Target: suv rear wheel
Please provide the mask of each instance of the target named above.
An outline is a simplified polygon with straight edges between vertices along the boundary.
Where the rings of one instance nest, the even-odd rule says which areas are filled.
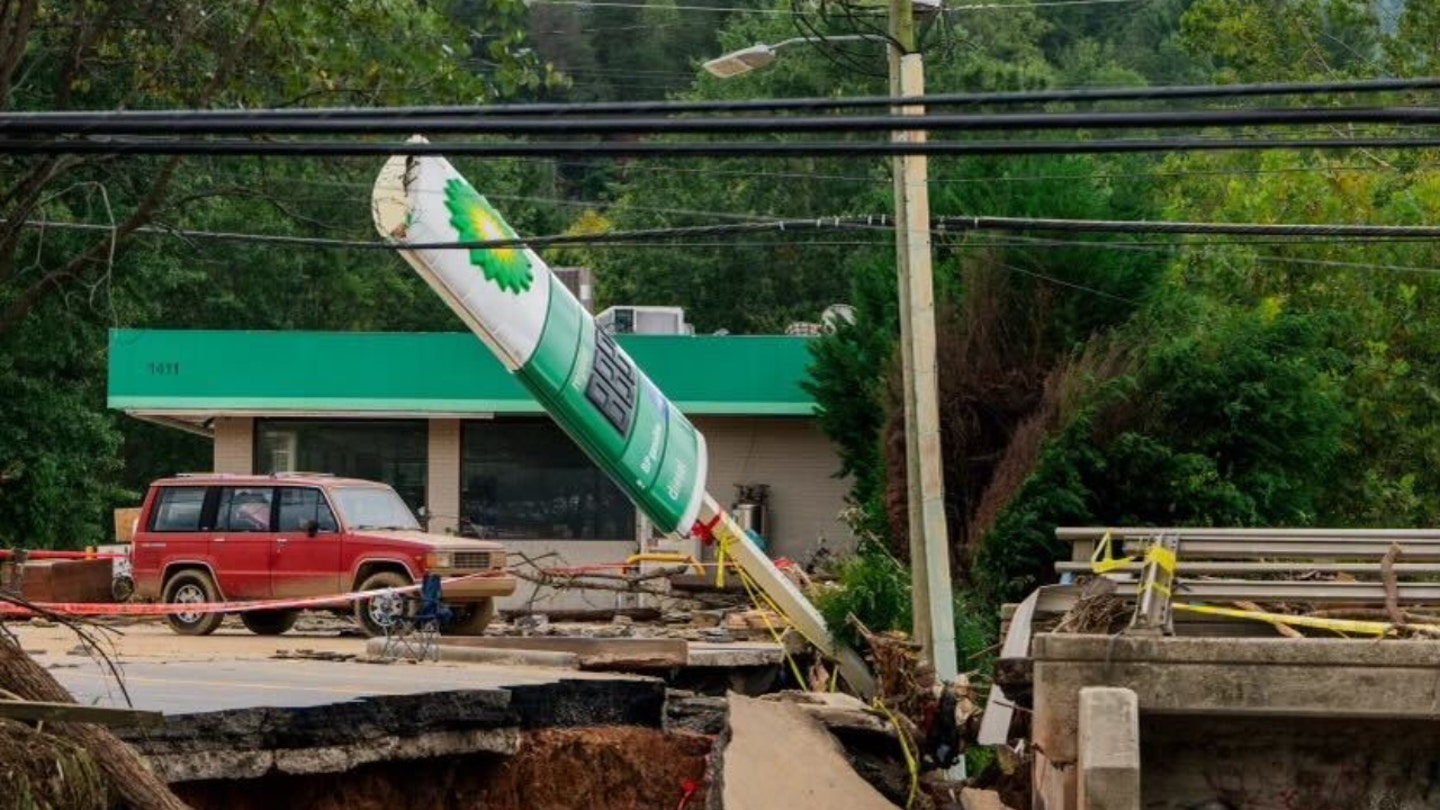
[[[495,616],[496,608],[494,599],[486,599],[480,602],[452,605],[453,617],[452,621],[441,628],[442,634],[464,636],[480,636]]]
[[[354,615],[357,622],[365,633],[372,637],[384,635],[387,618],[384,614],[385,600],[365,599],[357,599],[354,605]],[[358,590],[363,591],[405,587],[411,584],[409,577],[394,571],[381,571],[366,577],[360,584]],[[403,600],[402,604],[406,605],[406,609],[413,609],[411,600]]]
[[[162,599],[163,603],[179,605],[218,602],[218,590],[210,576],[203,571],[185,570],[171,577],[164,586]],[[218,613],[182,612],[166,614],[166,621],[175,632],[185,635],[207,635],[214,632],[222,623],[223,615]]]
[[[249,611],[241,614],[241,619],[247,629],[256,635],[271,636],[283,634],[292,628],[298,619],[299,611],[295,610],[269,610],[267,611]]]

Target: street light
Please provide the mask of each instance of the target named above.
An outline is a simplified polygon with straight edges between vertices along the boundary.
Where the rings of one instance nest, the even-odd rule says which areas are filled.
[[[922,154],[901,154],[892,161],[906,435],[907,493],[911,559],[914,636],[921,644],[924,655],[942,681],[950,682],[958,675],[941,453],[927,157]],[[888,43],[891,96],[906,99],[924,96],[923,60],[917,47],[916,20],[933,19],[942,9],[942,0],[880,0],[889,6],[889,36],[865,35],[789,39],[773,45],[758,44],[705,62],[704,69],[721,78],[739,75],[774,62],[778,49],[797,42],[875,40]],[[919,130],[892,132],[892,141],[923,144],[927,133]],[[923,106],[907,104],[896,109],[896,114],[923,116]]]
[[[885,37],[874,35],[840,35],[821,38],[805,37],[795,37],[784,40],[773,45],[762,43],[758,43],[749,47],[730,52],[705,62],[702,66],[706,71],[719,78],[732,78],[769,65],[777,59],[779,50],[793,44],[844,41],[889,41]]]

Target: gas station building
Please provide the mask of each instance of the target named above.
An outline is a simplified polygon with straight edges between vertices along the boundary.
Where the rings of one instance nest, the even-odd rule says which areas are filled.
[[[475,336],[465,333],[353,333],[135,330],[111,331],[108,405],[129,415],[211,438],[216,473],[320,472],[385,481],[427,517],[430,530],[497,539],[530,556],[553,552],[568,565],[618,561],[637,551],[676,547],[651,540],[649,527],[626,498],[583,454]],[[620,335],[622,346],[705,436],[708,444],[709,490],[723,501],[737,496],[737,485],[764,489],[758,524],[772,556],[806,561],[822,546],[838,552],[853,546],[853,536],[839,519],[849,482],[836,477],[840,462],[835,448],[817,427],[814,400],[803,388],[810,359],[807,336]]]

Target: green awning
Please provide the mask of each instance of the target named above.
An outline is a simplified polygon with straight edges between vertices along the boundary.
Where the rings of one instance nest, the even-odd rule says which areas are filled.
[[[360,333],[136,330],[111,330],[108,406],[138,415],[191,416],[290,414],[419,415],[434,414],[531,414],[543,411],[475,336],[464,333]],[[680,409],[690,415],[807,416],[814,413],[814,400],[801,388],[810,360],[808,338],[781,336],[621,336],[620,343]]]

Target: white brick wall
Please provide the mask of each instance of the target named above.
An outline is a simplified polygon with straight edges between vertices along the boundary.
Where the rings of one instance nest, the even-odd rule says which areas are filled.
[[[249,417],[220,417],[215,420],[213,445],[214,463],[214,473],[249,474],[253,473],[254,447],[254,419]]]
[[[453,419],[431,419],[429,425],[427,487],[426,506],[432,516],[429,523],[429,531],[442,533],[456,529],[460,510],[461,421]]]
[[[728,417],[697,417],[692,420],[706,437],[709,456],[709,491],[726,507],[735,499],[735,484],[769,484],[770,494],[768,539],[771,555],[805,561],[823,539],[832,552],[852,549],[856,538],[838,518],[849,489],[849,481],[834,477],[839,468],[839,458],[834,446],[811,419]]]
[[[772,555],[805,561],[823,539],[832,552],[852,549],[855,538],[838,519],[850,482],[833,477],[839,466],[837,451],[812,420],[791,418],[697,417],[692,420],[706,436],[709,456],[709,490],[727,507],[734,498],[734,483],[769,484],[771,497],[768,536]],[[429,420],[427,506],[433,515],[431,530],[441,532],[454,528],[459,511],[461,421],[450,419]],[[248,417],[222,417],[215,420],[214,471],[244,475],[253,472],[254,420]],[[556,550],[569,565],[620,561],[639,547],[635,541],[536,541],[510,542],[511,549],[537,555]],[[552,609],[602,609],[615,606],[614,593],[541,593],[537,605]],[[502,602],[504,608],[515,609],[530,596],[529,585],[518,595]]]

